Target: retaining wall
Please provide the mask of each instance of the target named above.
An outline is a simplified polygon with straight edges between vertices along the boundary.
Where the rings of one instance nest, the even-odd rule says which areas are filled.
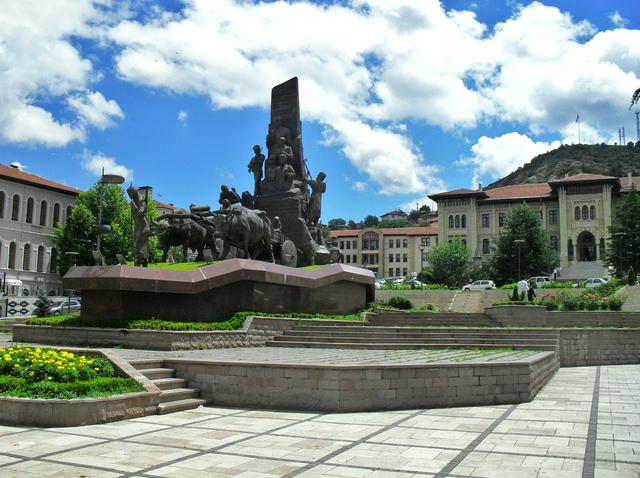
[[[560,339],[559,349],[561,366],[579,366],[602,365],[633,364],[640,364],[640,329],[559,329]]]
[[[536,326],[559,327],[640,327],[640,312],[604,311],[547,311],[544,306],[513,305],[502,305],[485,308],[485,314],[503,326]]]

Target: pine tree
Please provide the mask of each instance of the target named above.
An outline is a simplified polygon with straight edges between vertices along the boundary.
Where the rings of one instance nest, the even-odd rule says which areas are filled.
[[[609,229],[609,246],[606,252],[606,263],[615,268],[618,277],[624,277],[624,275],[632,266],[636,271],[640,269],[640,193],[634,189],[628,193],[624,201],[619,207],[616,213],[615,222]]]

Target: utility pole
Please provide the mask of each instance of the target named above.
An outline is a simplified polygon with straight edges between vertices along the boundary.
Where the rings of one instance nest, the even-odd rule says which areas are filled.
[[[636,119],[636,123],[637,141],[639,141],[640,143],[640,109],[636,109],[635,112]]]

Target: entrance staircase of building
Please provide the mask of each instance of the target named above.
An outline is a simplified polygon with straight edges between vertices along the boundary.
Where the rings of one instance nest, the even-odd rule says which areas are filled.
[[[139,360],[130,360],[129,363],[146,377],[161,390],[160,401],[157,407],[157,414],[165,414],[180,411],[194,409],[206,404],[207,400],[199,398],[201,392],[197,389],[189,388],[186,380],[176,377],[175,370],[164,366],[163,360],[149,359],[141,359]]]
[[[607,266],[602,263],[604,262],[597,260],[599,261],[594,261],[574,262],[561,270],[560,280],[583,280],[589,278],[601,277],[604,278],[608,277],[608,273]]]

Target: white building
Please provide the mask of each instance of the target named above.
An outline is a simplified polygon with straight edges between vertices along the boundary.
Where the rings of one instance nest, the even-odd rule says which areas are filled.
[[[36,295],[40,292],[55,295],[62,295],[62,280],[57,271],[58,252],[53,246],[53,232],[55,227],[66,221],[76,200],[79,190],[23,171],[15,167],[0,164],[0,279],[5,277],[5,292],[11,295]]]

